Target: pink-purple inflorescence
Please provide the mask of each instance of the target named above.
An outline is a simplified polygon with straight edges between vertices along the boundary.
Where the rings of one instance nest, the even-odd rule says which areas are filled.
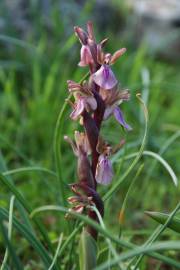
[[[89,66],[89,79],[81,83],[77,83],[71,80],[67,81],[69,91],[74,97],[74,103],[71,103],[72,111],[69,117],[75,121],[79,121],[84,128],[84,132],[75,131],[74,140],[72,140],[67,136],[63,137],[71,144],[74,153],[77,158],[77,175],[78,179],[76,183],[70,185],[71,189],[76,195],[67,199],[73,205],[72,210],[79,213],[86,212],[90,218],[96,221],[98,220],[95,212],[89,207],[95,205],[102,216],[104,213],[104,208],[102,200],[97,192],[97,184],[107,185],[111,183],[113,176],[113,170],[110,157],[116,151],[124,144],[123,139],[118,146],[112,147],[101,137],[100,132],[101,126],[104,121],[113,115],[119,124],[128,131],[132,129],[126,122],[119,106],[123,101],[128,101],[130,97],[128,90],[120,90],[117,80],[111,68],[112,65],[123,55],[126,50],[124,47],[113,54],[103,52],[103,48],[108,40],[106,39],[97,44],[94,35],[92,23],[88,21],[87,26],[87,33],[79,27],[74,28],[76,34],[79,39],[82,46],[80,53],[80,61],[78,65],[81,67]],[[98,234],[93,228],[89,227],[87,229],[92,236],[96,239]]]

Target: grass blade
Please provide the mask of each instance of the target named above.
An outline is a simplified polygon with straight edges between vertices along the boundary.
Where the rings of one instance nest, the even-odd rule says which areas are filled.
[[[157,240],[157,239],[171,223],[172,222],[175,215],[180,208],[180,202],[173,211],[165,221],[163,225],[164,226],[159,226],[150,237],[143,246],[145,247],[150,246],[153,242]],[[136,270],[143,257],[143,253],[142,255],[140,255],[134,267],[134,270]]]
[[[93,227],[94,228],[105,237],[109,238],[111,240],[118,245],[125,248],[134,248],[137,246],[129,242],[127,242],[112,235],[112,233],[107,230],[103,228],[96,222],[95,222],[91,219],[83,215],[76,213],[78,212],[71,211],[72,216],[73,216],[84,222],[84,223],[89,225]],[[59,206],[53,205],[47,205],[49,206],[44,206],[34,209],[30,216],[32,217],[38,213],[44,211],[58,211],[64,214],[67,213],[69,213],[69,210],[70,209]],[[172,259],[157,253],[153,252],[152,253],[148,253],[148,255],[159,260],[164,262],[172,266],[176,267],[180,264],[176,262],[176,261]]]
[[[52,270],[57,260],[57,259],[60,249],[63,237],[63,234],[61,234],[59,238],[59,239],[56,251],[53,259],[52,263],[48,269],[48,270]]]
[[[93,269],[96,265],[96,264],[97,245],[95,241],[89,233],[83,229],[82,233],[81,234],[79,245],[79,260],[80,270],[89,270]]]
[[[29,172],[41,172],[46,173],[52,176],[57,177],[56,173],[48,169],[41,167],[21,167],[23,168],[19,168],[15,169],[2,172],[3,175],[6,176],[20,173]]]
[[[8,229],[8,237],[9,241],[11,240],[12,232],[13,215],[13,211],[14,205],[15,196],[12,196],[10,200],[9,213]],[[5,252],[4,258],[1,266],[0,270],[4,270],[8,259],[8,247]]]
[[[128,189],[124,199],[122,205],[119,216],[120,230],[119,236],[120,234],[121,236],[122,227],[124,222],[124,218],[125,212],[126,207],[129,196],[130,195],[135,182],[136,182],[136,181],[141,173],[144,167],[144,164],[141,164],[135,176],[131,182]]]
[[[28,204],[24,198],[10,181],[7,180],[0,172],[0,182],[4,184],[14,195],[16,198],[22,205],[26,211],[30,214],[32,211],[32,210],[29,204]],[[45,241],[48,245],[49,249],[53,252],[53,249],[50,241],[46,231],[44,228],[43,224],[38,221],[40,220],[34,219],[33,220],[36,225],[41,233],[41,234]]]
[[[81,227],[82,229],[83,223],[80,223],[71,233],[67,238],[63,245],[62,246],[59,253],[59,256],[62,256],[63,253],[71,241],[72,240],[73,240],[75,236],[80,229]]]
[[[13,224],[16,229],[22,234],[33,247],[39,255],[44,263],[44,264],[47,270],[50,265],[52,261],[52,260],[49,254],[42,244],[41,243],[28,229],[25,225],[20,223],[17,219],[18,218],[13,217]],[[0,215],[1,219],[9,220],[8,219],[8,213],[5,208],[0,208]]]
[[[156,221],[161,224],[165,224],[170,217],[170,215],[168,214],[158,212],[154,212],[146,211],[145,213]],[[167,226],[168,227],[174,231],[177,231],[175,232],[180,233],[180,219],[176,217],[173,217],[173,218],[169,223]]]
[[[4,243],[5,242],[7,246],[8,252],[11,256],[11,258],[13,262],[13,268],[19,270],[23,270],[23,268],[19,259],[15,253],[15,251],[13,250],[15,250],[10,241],[8,238],[7,234],[2,221],[4,220],[2,219],[0,219],[0,225],[2,233],[4,239]]]
[[[170,175],[172,180],[176,187],[178,185],[178,181],[177,177],[174,172],[170,165],[168,164],[166,160],[165,160],[158,154],[151,151],[143,151],[142,154],[143,155],[151,156],[152,157],[159,161],[165,168],[168,172]],[[125,157],[125,160],[135,157],[137,157],[139,154],[139,152],[134,153],[130,154]]]
[[[101,265],[101,266],[94,268],[94,270],[103,270],[108,269],[109,265],[112,266],[116,265],[118,263],[136,256],[142,254],[146,254],[144,253],[150,252],[164,250],[180,250],[180,241],[163,241],[165,242],[161,242],[151,245],[153,246],[147,247],[138,247],[135,249],[127,252],[121,253],[123,254],[119,255],[117,259],[114,259],[107,263]],[[180,263],[177,262],[177,269],[180,269]]]

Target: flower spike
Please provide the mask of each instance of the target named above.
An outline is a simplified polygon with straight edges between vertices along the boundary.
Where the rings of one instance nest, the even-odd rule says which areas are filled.
[[[84,132],[75,131],[73,140],[66,136],[63,138],[70,144],[77,159],[77,182],[69,186],[75,195],[67,199],[72,206],[67,216],[72,217],[72,211],[82,214],[88,215],[88,217],[96,222],[99,220],[96,213],[91,207],[96,205],[96,207],[103,218],[104,212],[104,206],[101,198],[97,191],[97,184],[108,185],[112,182],[114,173],[110,157],[125,144],[125,140],[121,138],[119,144],[111,146],[110,144],[101,138],[101,126],[110,116],[114,116],[120,125],[129,132],[132,128],[126,122],[124,118],[123,113],[119,107],[121,103],[129,100],[130,95],[128,90],[120,90],[118,86],[118,81],[111,68],[112,65],[125,53],[126,49],[124,48],[118,50],[113,54],[104,52],[103,49],[108,39],[103,39],[100,43],[96,43],[92,22],[88,22],[86,31],[76,25],[74,30],[80,41],[81,45],[79,67],[89,67],[89,78],[85,81],[81,81],[80,84],[68,79],[67,83],[69,92],[75,100],[73,101],[68,99],[72,109],[70,117],[74,122],[78,120]],[[98,232],[91,226],[87,226],[86,229],[96,241]]]

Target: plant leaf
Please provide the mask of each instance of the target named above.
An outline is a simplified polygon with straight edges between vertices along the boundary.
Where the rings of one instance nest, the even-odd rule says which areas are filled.
[[[30,205],[29,204],[24,198],[15,186],[14,184],[9,181],[8,180],[7,178],[2,175],[2,173],[0,173],[0,183],[2,183],[14,194],[16,198],[19,202],[24,208],[28,213],[29,215],[32,210]],[[37,219],[33,219],[34,222],[38,228],[42,235],[49,248],[52,252],[54,251],[52,246],[48,235],[46,230],[45,229],[43,224],[38,220]]]
[[[167,214],[158,212],[154,212],[146,211],[145,213],[156,221],[160,223],[160,224],[164,224],[169,217],[171,215]],[[180,233],[180,219],[176,217],[173,217],[173,218],[170,222],[167,227],[168,227],[173,230],[179,233]]]
[[[21,270],[23,270],[23,267],[17,255],[16,255],[14,247],[13,247],[11,242],[9,238],[8,240],[8,236],[6,232],[5,228],[3,224],[2,219],[0,221],[0,226],[4,242],[6,244],[9,255],[10,254],[13,264],[14,269]],[[1,270],[5,269],[5,265],[2,265]]]
[[[79,256],[80,270],[89,270],[93,269],[96,265],[96,261],[97,247],[95,241],[88,232],[84,229],[83,228],[83,232],[82,230],[79,246]]]
[[[31,233],[27,227],[23,224],[20,223],[17,218],[13,216],[13,222],[14,228],[16,228],[31,245],[37,253],[41,258],[47,270],[48,268],[52,262],[52,260],[49,254],[42,244],[41,243],[36,237],[35,235]],[[0,219],[3,220],[8,220],[9,215],[6,209],[2,208],[0,208]],[[53,269],[58,269],[54,267]]]
[[[71,215],[72,215],[78,219],[91,226],[94,228],[105,237],[109,238],[111,240],[115,243],[123,247],[128,248],[136,248],[137,246],[129,242],[127,242],[122,239],[118,238],[111,233],[111,232],[106,229],[103,228],[96,222],[84,215],[82,215],[74,211],[71,211]],[[70,209],[55,205],[46,205],[48,206],[43,206],[35,209],[31,214],[30,216],[32,217],[36,214],[43,211],[58,211],[62,213],[69,213],[69,210]],[[154,252],[153,251],[150,255],[148,252],[148,255],[153,257],[172,266],[176,267],[178,267],[176,266],[180,264],[173,259],[158,253]]]
[[[129,259],[139,255],[141,254],[145,254],[148,252],[166,250],[180,250],[180,242],[178,241],[166,241],[162,242],[158,242],[151,245],[153,246],[143,247],[138,247],[132,250],[121,253],[118,257],[107,262],[93,269],[96,270],[102,270],[113,269],[112,267],[118,263]],[[178,261],[176,261],[176,268],[179,269],[180,269],[180,265]]]

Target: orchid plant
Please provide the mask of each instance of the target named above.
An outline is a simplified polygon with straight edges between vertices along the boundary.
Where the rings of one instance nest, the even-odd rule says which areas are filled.
[[[77,159],[77,173],[78,181],[70,186],[75,195],[67,199],[73,205],[71,210],[81,213],[85,212],[93,221],[98,221],[97,215],[90,206],[95,205],[102,217],[104,213],[103,201],[97,191],[97,184],[104,185],[109,185],[113,178],[113,170],[110,158],[124,143],[124,140],[120,141],[119,145],[112,147],[101,135],[101,126],[109,117],[114,116],[117,121],[122,127],[128,131],[132,129],[130,125],[126,123],[122,111],[119,106],[123,102],[129,100],[130,96],[129,91],[120,89],[118,81],[112,70],[111,66],[125,53],[126,49],[122,48],[118,50],[113,54],[105,53],[103,49],[108,39],[104,39],[98,44],[95,39],[92,22],[87,22],[87,32],[78,26],[73,29],[81,44],[80,59],[79,66],[83,68],[88,66],[89,70],[89,76],[88,80],[78,83],[71,80],[67,81],[69,92],[74,96],[74,102],[70,102],[72,109],[70,116],[71,120],[78,121],[84,128],[84,132],[75,131],[73,140],[67,136],[64,136],[64,139],[69,142]],[[97,239],[97,231],[91,227],[87,227],[87,230],[94,239]]]

